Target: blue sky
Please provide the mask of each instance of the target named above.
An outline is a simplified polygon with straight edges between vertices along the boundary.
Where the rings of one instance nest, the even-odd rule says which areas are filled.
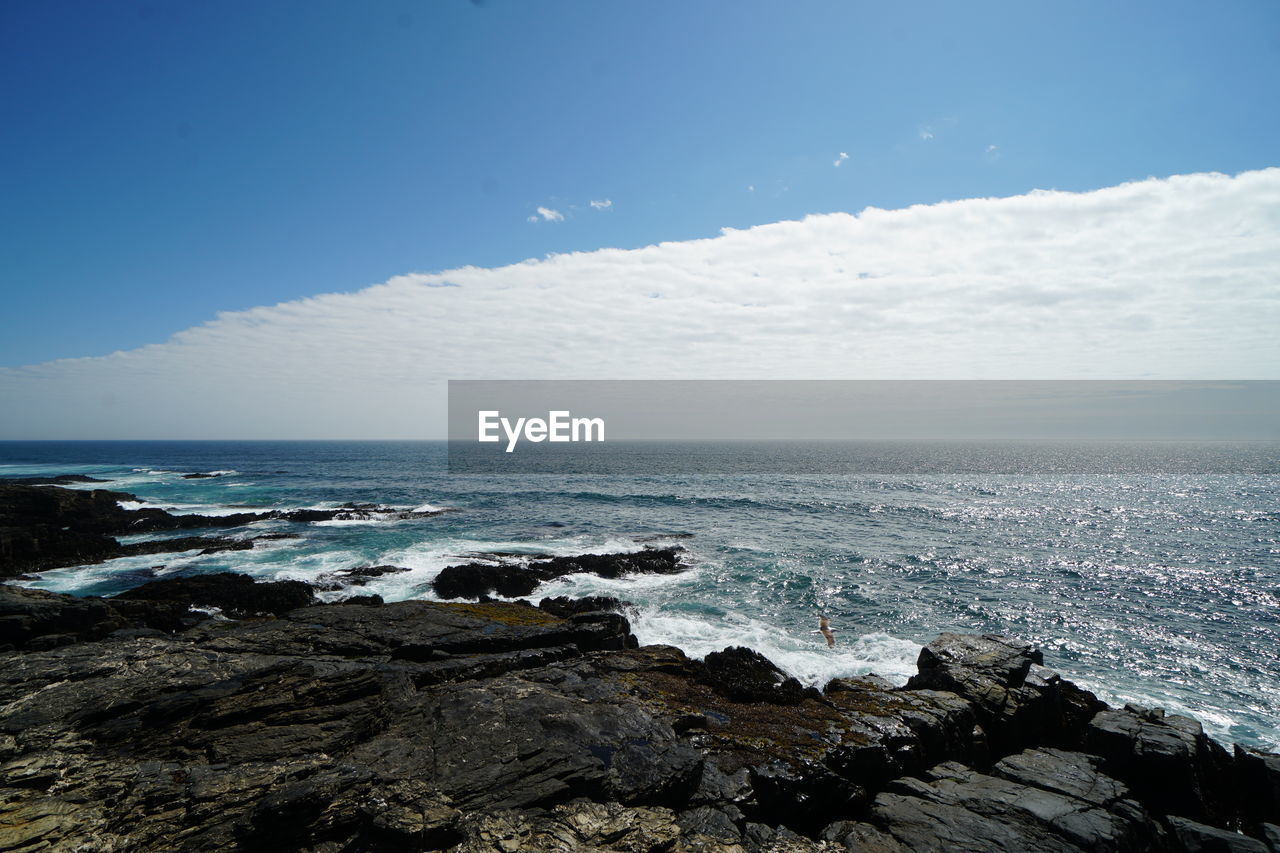
[[[728,2],[666,3],[458,2],[84,3],[11,1],[0,5],[0,269],[5,309],[0,314],[0,366],[101,354],[157,342],[223,312],[368,286],[402,273],[495,266],[556,253],[677,241],[817,213],[1023,193],[1034,188],[1089,190],[1149,176],[1263,168],[1280,162],[1280,114],[1271,102],[1280,73],[1280,6],[1272,2],[1184,3],[978,3]],[[537,214],[539,206],[564,217],[555,222]]]

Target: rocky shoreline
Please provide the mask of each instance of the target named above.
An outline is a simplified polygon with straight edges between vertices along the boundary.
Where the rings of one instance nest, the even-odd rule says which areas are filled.
[[[608,600],[485,601],[487,590],[524,579],[487,561],[455,574],[468,603],[397,602],[363,594],[335,604],[316,604],[317,587],[296,581],[262,583],[231,573],[154,581],[112,598],[79,598],[0,584],[0,851],[426,851],[608,850],[631,851],[1279,851],[1280,756],[1218,745],[1194,720],[1138,707],[1112,708],[1047,667],[1039,651],[1008,637],[943,634],[922,650],[916,675],[899,688],[871,675],[806,688],[750,649],[732,648],[693,661],[671,646],[637,646],[619,602]],[[653,549],[632,554],[567,558],[505,568],[527,572],[678,570],[678,550]],[[396,567],[349,569],[348,585]]]
[[[410,511],[373,504],[348,503],[338,508],[247,511],[221,515],[187,514],[175,515],[158,508],[125,509],[121,502],[142,503],[131,493],[102,489],[85,490],[61,488],[58,484],[102,481],[77,475],[61,475],[47,478],[0,479],[0,578],[16,577],[29,572],[96,563],[120,557],[194,550],[208,551],[248,550],[257,539],[280,538],[275,534],[236,539],[214,536],[164,538],[126,544],[120,543],[116,537],[179,531],[235,528],[256,522],[275,520],[302,522],[345,520],[429,518],[445,510]]]

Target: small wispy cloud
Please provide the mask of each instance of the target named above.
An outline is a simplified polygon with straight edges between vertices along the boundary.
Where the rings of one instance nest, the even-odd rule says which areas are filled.
[[[998,146],[994,144],[989,144],[985,150],[987,154],[992,154],[998,150]]]
[[[533,222],[543,221],[552,222],[560,222],[564,220],[564,216],[560,211],[541,206],[536,209],[536,215],[532,215],[528,217],[528,221]]]
[[[841,163],[846,160],[849,159],[849,155],[845,152],[839,152],[838,156],[833,162],[833,166],[837,168],[840,167]]]
[[[610,199],[606,199],[602,200],[593,200],[589,202],[590,206],[594,209],[599,210],[606,210],[611,208],[613,203]]]
[[[754,185],[748,185],[747,188],[748,192],[754,193],[756,189]]]
[[[919,129],[918,134],[920,141],[929,141],[934,139],[934,133],[931,127],[924,127]]]

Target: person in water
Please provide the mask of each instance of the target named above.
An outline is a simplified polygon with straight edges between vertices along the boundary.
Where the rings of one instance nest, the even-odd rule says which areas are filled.
[[[824,614],[820,614],[819,631],[825,638],[829,648],[834,648],[835,644],[835,640],[833,631],[830,627],[828,617]]]

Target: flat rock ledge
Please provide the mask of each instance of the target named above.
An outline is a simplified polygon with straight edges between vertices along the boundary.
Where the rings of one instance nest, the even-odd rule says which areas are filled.
[[[728,648],[700,663],[665,645],[637,648],[626,619],[610,601],[526,603],[310,603],[309,590],[225,579],[194,584],[160,581],[125,599],[77,598],[0,585],[0,738],[0,851],[505,851],[1185,851],[1280,851],[1280,756],[1220,747],[1192,720],[1142,708],[1113,709],[1044,666],[1039,652],[1007,637],[944,634],[922,650],[917,676],[900,689],[874,677],[833,680],[821,691],[799,685],[754,651]],[[218,595],[225,615],[205,616]]]

